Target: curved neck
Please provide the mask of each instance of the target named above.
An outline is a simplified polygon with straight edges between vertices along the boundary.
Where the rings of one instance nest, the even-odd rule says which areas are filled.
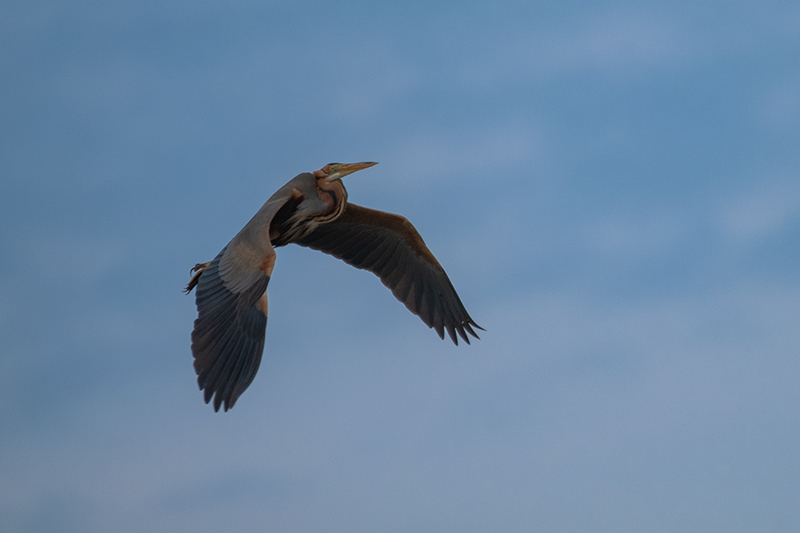
[[[333,214],[332,220],[339,217],[343,211],[347,200],[348,195],[343,183],[339,180],[328,181],[325,178],[316,180],[316,192],[319,198],[328,205],[328,209],[316,215],[326,219]]]
[[[322,179],[317,179],[314,184],[314,192],[294,205],[286,204],[291,210],[283,223],[278,222],[277,233],[272,239],[273,246],[282,246],[299,240],[310,234],[319,226],[333,221],[341,216],[347,205],[347,192],[340,180],[329,181]],[[316,194],[316,199],[311,195]]]

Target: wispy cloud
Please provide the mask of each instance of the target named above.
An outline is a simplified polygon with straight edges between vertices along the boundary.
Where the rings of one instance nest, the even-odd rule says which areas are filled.
[[[394,160],[404,162],[403,183],[410,187],[423,187],[426,181],[485,180],[493,187],[503,187],[503,183],[514,177],[508,173],[513,170],[515,175],[521,169],[534,167],[538,158],[545,153],[547,142],[534,125],[508,123],[491,125],[476,131],[440,131],[421,133],[416,137],[395,146],[392,156]]]
[[[716,224],[725,237],[736,242],[749,243],[763,239],[776,234],[800,220],[800,176],[790,176],[785,179],[769,180],[771,179],[759,180],[751,184],[746,190],[728,198],[718,206],[716,216]]]
[[[514,80],[522,78],[538,82],[545,81],[561,76],[585,72],[620,74],[631,70],[670,67],[694,53],[691,38],[686,29],[675,20],[662,14],[634,11],[615,11],[601,14],[573,25],[544,32],[533,31],[504,40],[483,57],[460,66],[461,78],[480,85],[493,85],[502,80]]]
[[[686,235],[691,222],[687,215],[677,212],[652,213],[628,218],[618,216],[602,220],[594,221],[585,228],[586,243],[590,249],[602,255],[628,259],[639,258],[647,258],[667,253]]]
[[[800,79],[795,79],[776,84],[765,92],[761,100],[759,110],[765,122],[771,126],[781,128],[797,124],[800,120]]]
[[[561,73],[582,70],[617,71],[628,68],[670,64],[685,55],[689,49],[689,37],[679,24],[667,18],[653,14],[628,12],[604,14],[577,27],[543,36],[526,36],[517,43],[518,57],[522,64],[527,64],[538,72]]]
[[[81,283],[96,282],[100,276],[107,274],[117,267],[123,264],[128,257],[128,253],[119,242],[106,242],[73,236],[65,236],[61,238],[34,239],[25,247],[24,256],[27,267],[40,272],[43,277],[49,279],[60,279],[65,283]]]

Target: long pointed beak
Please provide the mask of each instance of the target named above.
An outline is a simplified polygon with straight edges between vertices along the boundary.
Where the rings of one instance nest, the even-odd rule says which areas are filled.
[[[328,174],[327,179],[330,181],[343,178],[344,177],[355,172],[377,165],[377,162],[361,162],[359,163],[335,163],[327,165]]]

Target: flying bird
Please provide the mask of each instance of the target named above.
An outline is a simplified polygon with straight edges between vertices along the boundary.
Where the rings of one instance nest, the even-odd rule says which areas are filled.
[[[329,254],[353,266],[376,274],[400,301],[443,339],[445,330],[457,346],[459,336],[469,344],[469,335],[479,339],[473,328],[481,329],[468,314],[447,275],[412,224],[402,216],[358,206],[347,201],[348,195],[341,179],[354,172],[374,166],[374,162],[345,164],[331,163],[312,173],[301,173],[275,192],[236,236],[210,262],[196,264],[185,292],[189,292],[196,287],[195,298],[198,314],[191,337],[195,371],[206,403],[213,399],[214,411],[230,409],[254,379],[262,357],[268,311],[267,289],[276,259],[275,248],[293,243]]]

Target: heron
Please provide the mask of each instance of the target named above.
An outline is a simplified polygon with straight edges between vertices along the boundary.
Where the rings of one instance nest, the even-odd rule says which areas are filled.
[[[481,329],[469,315],[441,265],[430,251],[413,225],[403,216],[362,207],[348,202],[348,195],[341,179],[349,174],[374,166],[375,162],[331,163],[316,171],[299,174],[274,193],[252,218],[212,261],[195,265],[185,293],[195,289],[195,301],[198,312],[191,337],[195,372],[206,403],[213,400],[214,411],[230,409],[252,382],[259,367],[263,352],[268,311],[267,289],[276,260],[276,248],[292,243],[326,253],[352,266],[374,273],[411,312],[418,316],[443,339],[445,331],[457,346],[459,337],[469,344],[469,336],[479,338],[474,329]]]

